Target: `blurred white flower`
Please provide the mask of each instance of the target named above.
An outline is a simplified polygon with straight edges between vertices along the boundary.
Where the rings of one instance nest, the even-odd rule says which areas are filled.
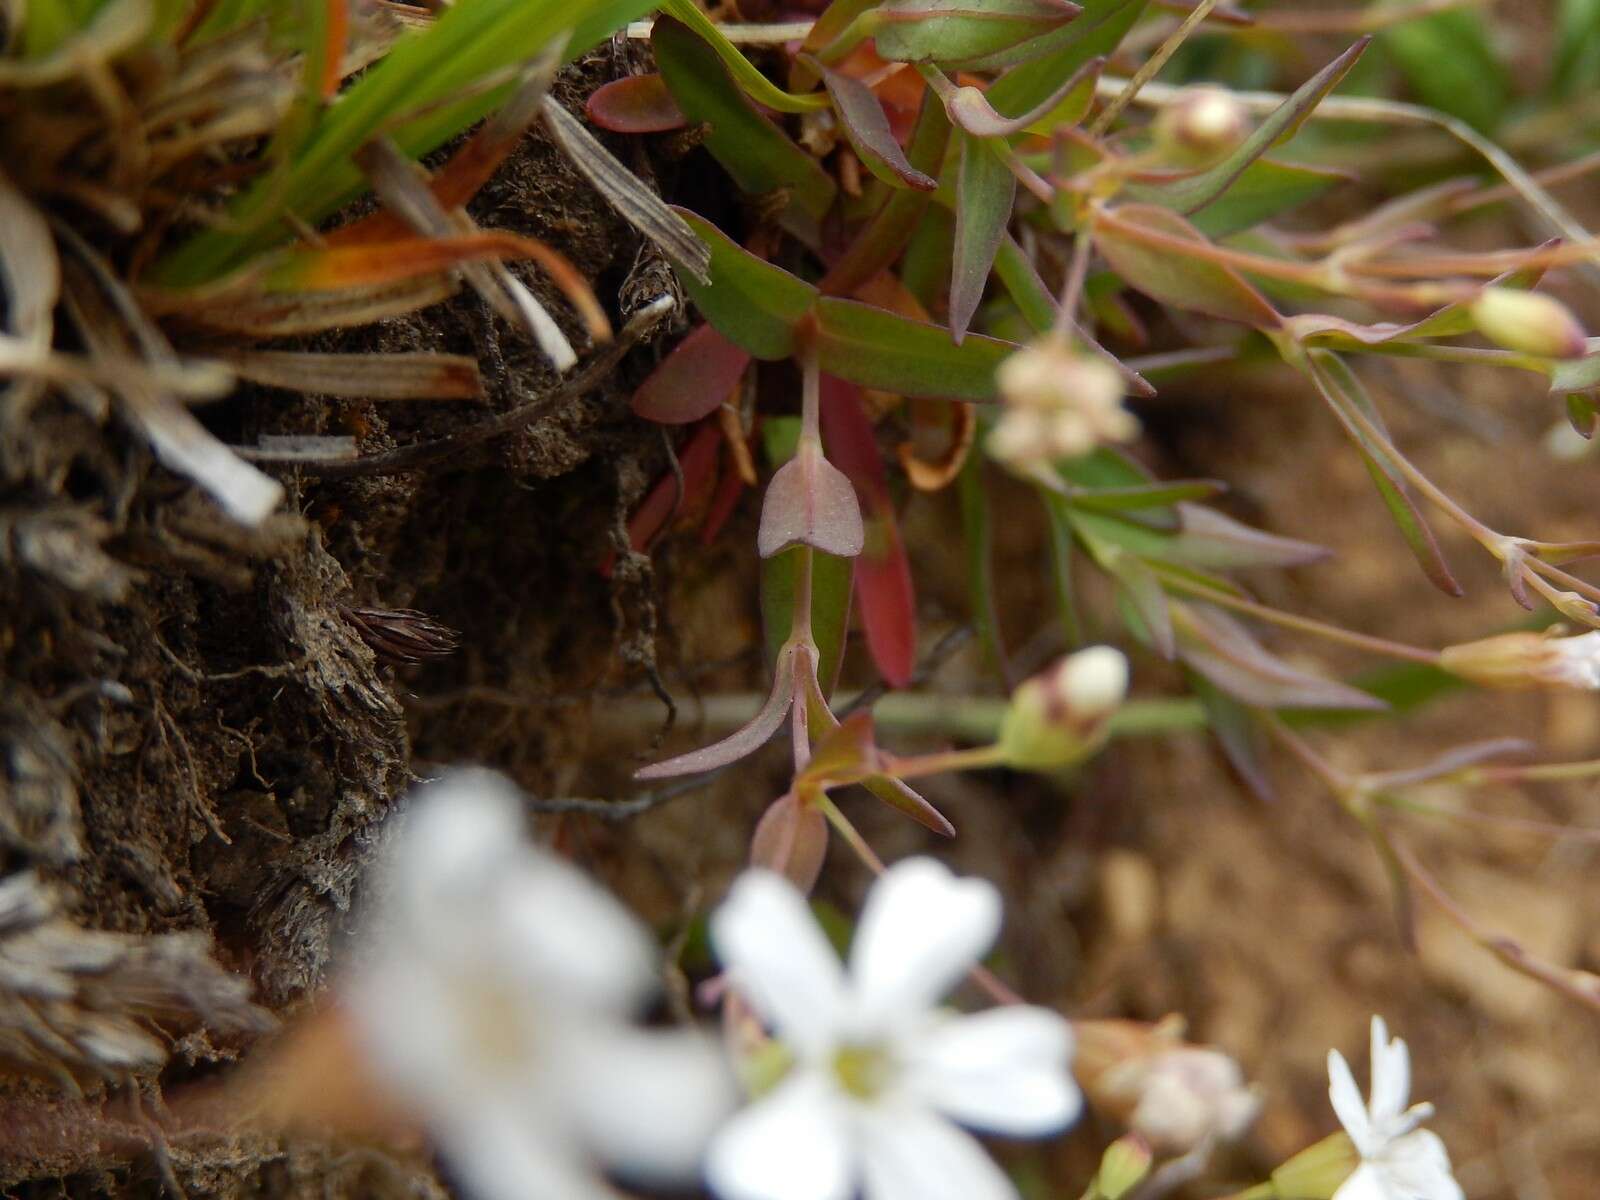
[[[1116,368],[1105,360],[1080,351],[1058,339],[1046,337],[1018,350],[999,366],[996,379],[1005,405],[985,443],[992,458],[1020,470],[1086,454],[1104,442],[1128,442],[1139,434],[1138,422],[1123,405],[1126,384]]]
[[[578,1200],[615,1195],[596,1175],[597,1162],[651,1181],[692,1180],[706,1141],[730,1107],[732,1083],[711,1044],[690,1032],[646,1033],[626,1021],[652,987],[654,947],[632,916],[584,874],[526,841],[519,794],[503,777],[485,771],[460,771],[418,793],[386,845],[361,961],[341,991],[374,1077],[396,1091],[402,1106],[420,1116],[470,1193],[485,1200]]]
[[[1340,1121],[1362,1161],[1334,1194],[1334,1200],[1463,1200],[1463,1191],[1452,1175],[1448,1154],[1439,1136],[1418,1127],[1434,1112],[1431,1104],[1423,1103],[1408,1107],[1410,1091],[1410,1063],[1407,1045],[1401,1038],[1390,1040],[1383,1018],[1374,1015],[1371,1025],[1371,1099],[1364,1103],[1347,1062],[1336,1049],[1329,1052],[1330,1099]]]
[[[1441,652],[1440,663],[1445,669],[1482,686],[1516,690],[1553,687],[1581,690],[1600,690],[1600,629],[1569,636],[1520,632],[1496,635],[1472,642],[1449,646]]]
[[[1128,1063],[1108,1071],[1102,1085],[1109,1092],[1123,1089],[1133,1101],[1128,1127],[1162,1150],[1183,1154],[1210,1140],[1232,1141],[1240,1136],[1254,1120],[1260,1108],[1260,1097],[1247,1086],[1237,1063],[1225,1053],[1206,1047],[1179,1045],[1147,1060]]]
[[[713,1190],[728,1200],[845,1200],[859,1191],[869,1200],[1009,1200],[1017,1194],[1008,1178],[960,1124],[1012,1137],[1053,1134],[1077,1117],[1082,1099],[1069,1071],[1071,1028],[1060,1015],[1037,1006],[1007,1006],[967,1016],[934,1007],[992,945],[1002,920],[1000,895],[987,881],[957,878],[931,858],[913,858],[890,868],[868,894],[845,971],[794,886],[773,872],[747,870],[712,919],[710,936],[732,984],[771,1027],[795,1060],[779,1083],[723,1128],[707,1154],[707,1176]]]

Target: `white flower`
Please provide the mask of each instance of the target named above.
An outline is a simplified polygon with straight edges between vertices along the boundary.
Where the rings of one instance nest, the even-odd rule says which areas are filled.
[[[1558,687],[1580,690],[1600,690],[1600,629],[1567,637],[1517,631],[1444,648],[1439,661],[1445,669],[1483,686],[1510,689]]]
[[[1014,467],[1024,468],[1087,454],[1103,442],[1132,440],[1139,433],[1138,423],[1123,405],[1124,381],[1118,370],[1105,360],[1078,351],[1056,339],[1045,338],[1014,353],[997,368],[997,383],[1006,405],[985,442],[992,457]]]
[[[1431,1104],[1423,1103],[1407,1107],[1410,1093],[1410,1063],[1407,1045],[1401,1038],[1390,1040],[1383,1019],[1374,1015],[1371,1026],[1371,1101],[1364,1103],[1346,1060],[1336,1049],[1329,1052],[1330,1100],[1362,1162],[1334,1194],[1334,1200],[1463,1200],[1463,1191],[1452,1175],[1448,1154],[1439,1136],[1418,1126],[1434,1112]]]
[[[471,1194],[486,1200],[583,1200],[614,1195],[595,1175],[596,1159],[630,1175],[674,1181],[693,1178],[704,1143],[727,1112],[731,1084],[711,1045],[690,1033],[644,1033],[625,1020],[652,987],[654,947],[636,921],[585,875],[526,841],[519,795],[503,778],[487,771],[457,772],[419,793],[386,847],[363,957],[341,992],[374,1075],[423,1120]]]
[[[1246,1084],[1238,1064],[1226,1054],[1208,1047],[1177,1045],[1146,1060],[1134,1060],[1109,1069],[1099,1083],[1108,1095],[1122,1095],[1133,1102],[1128,1127],[1159,1149],[1183,1154],[1209,1140],[1231,1141],[1241,1136],[1254,1120],[1261,1106],[1258,1094]]]
[[[987,881],[956,878],[939,862],[915,857],[889,869],[868,894],[845,971],[794,886],[774,873],[755,869],[742,875],[711,921],[711,939],[731,981],[791,1052],[795,1063],[774,1089],[732,1120],[713,1142],[707,1157],[708,1182],[724,1200],[845,1200],[860,1190],[868,1200],[1010,1200],[1015,1188],[974,1138],[955,1123],[1018,1138],[1050,1134],[1068,1125],[1080,1111],[1081,1097],[1070,1075],[1071,1030],[1059,1014],[1034,1006],[1006,1006],[967,1016],[934,1007],[994,942],[1001,920],[1001,898]]]

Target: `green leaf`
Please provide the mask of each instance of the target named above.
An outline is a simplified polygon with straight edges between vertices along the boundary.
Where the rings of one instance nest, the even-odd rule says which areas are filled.
[[[1592,91],[1600,81],[1600,0],[1560,0],[1556,26],[1556,44],[1550,88],[1558,97],[1570,98]]]
[[[995,259],[995,273],[1029,327],[1036,333],[1044,333],[1053,327],[1058,306],[1055,298],[1038,274],[1033,264],[1010,235],[1006,234],[1001,240]]]
[[[968,588],[974,623],[981,644],[991,662],[1003,678],[1009,677],[1009,667],[1000,627],[993,578],[993,535],[990,502],[982,477],[983,455],[969,453],[958,476],[957,486],[965,552]]]
[[[1311,349],[1307,354],[1311,377],[1361,454],[1387,508],[1427,578],[1444,593],[1458,597],[1464,594],[1444,559],[1429,525],[1410,497],[1401,474],[1386,448],[1375,441],[1349,415],[1356,410],[1378,425],[1377,410],[1350,368],[1332,352]]]
[[[1382,34],[1383,47],[1405,76],[1408,85],[1422,103],[1462,119],[1483,133],[1492,133],[1504,117],[1512,93],[1512,81],[1491,50],[1480,13],[1458,7],[1397,25]]]
[[[1280,317],[1265,298],[1231,267],[1206,257],[1209,245],[1198,231],[1174,211],[1151,205],[1125,205],[1101,212],[1093,228],[1094,243],[1111,266],[1129,285],[1164,304],[1271,330],[1280,325]]]
[[[793,142],[777,125],[759,112],[741,92],[714,49],[682,23],[666,15],[656,18],[651,39],[657,64],[673,96],[689,121],[710,126],[704,145],[745,193],[760,195],[787,190],[788,202],[781,220],[787,230],[813,246],[820,237],[820,223],[832,206],[838,189],[833,180],[811,155]]]
[[[1082,624],[1079,617],[1072,578],[1074,550],[1074,538],[1065,500],[1059,494],[1040,487],[1037,492],[1045,509],[1049,527],[1051,558],[1051,577],[1063,633],[1069,645],[1077,646],[1083,642]]]
[[[559,37],[567,36],[565,58],[568,62],[649,8],[649,0],[464,0],[448,8],[426,30],[402,35],[383,58],[340,95],[338,103],[322,108],[294,157],[281,168],[255,180],[229,208],[227,221],[197,234],[156,265],[149,278],[153,284],[177,288],[212,281],[293,235],[298,226],[284,217],[290,213],[300,223],[314,225],[368,190],[367,182],[352,158],[357,150],[381,131],[390,134],[408,157],[422,157],[502,103],[515,83],[477,90],[481,82],[529,60]]]
[[[886,60],[914,63],[935,63],[956,69],[989,70],[1013,64],[1048,53],[1052,46],[1039,44],[1043,37],[1073,21],[1078,6],[1059,0],[888,0],[871,14],[877,54]]]
[[[1000,363],[1018,348],[1013,343],[973,334],[957,345],[945,329],[860,302],[824,296],[815,304],[818,327],[816,346],[822,371],[861,385],[902,395],[989,402],[997,396],[995,373]]]
[[[999,78],[986,92],[990,104],[1004,116],[1020,116],[1044,102],[1057,88],[1059,84],[1095,57],[1110,57],[1147,6],[1148,0],[1085,0],[1082,13],[1069,24],[1035,40],[1033,44],[1045,56],[1012,68]]]
[[[852,580],[851,561],[798,545],[762,562],[760,591],[768,659],[772,661],[792,630],[794,598],[802,555],[812,554],[812,634],[818,649],[818,678],[825,695],[831,694],[839,674],[848,625]]]
[[[1128,186],[1125,194],[1133,200],[1157,204],[1187,214],[1196,213],[1225,193],[1253,162],[1268,150],[1293,136],[1321,100],[1341,82],[1365,50],[1371,39],[1362,38],[1309,79],[1276,109],[1232,152],[1212,167],[1193,175],[1160,185],[1138,184]]]
[[[1263,762],[1268,747],[1256,717],[1251,710],[1191,669],[1187,673],[1190,687],[1204,708],[1209,726],[1229,764],[1255,796],[1264,801],[1274,800],[1275,792]]]
[[[1250,165],[1233,181],[1224,194],[1193,216],[1193,225],[1202,233],[1214,239],[1222,239],[1270,220],[1282,213],[1315,199],[1335,185],[1349,180],[1351,176],[1341,171],[1260,159]]]
[[[1134,487],[1108,489],[1075,493],[1068,501],[1074,508],[1105,512],[1127,511],[1155,508],[1165,508],[1181,501],[1190,501],[1211,498],[1227,490],[1227,484],[1214,480],[1182,480],[1155,483]]]
[[[688,295],[717,332],[753,356],[769,361],[794,356],[796,326],[815,308],[817,289],[740,247],[704,218],[682,209],[674,209],[710,249],[709,285],[698,282],[688,270],[679,270],[679,278]]]
[[[949,307],[949,327],[957,343],[963,339],[984,292],[1011,215],[1017,186],[1015,176],[985,141],[958,130],[959,160],[956,189],[957,201]]]
[[[821,93],[798,95],[784,91],[769,80],[728,40],[719,27],[691,0],[664,0],[661,6],[662,12],[690,29],[717,54],[737,86],[754,101],[776,111],[795,114],[823,110],[829,107],[828,97]]]

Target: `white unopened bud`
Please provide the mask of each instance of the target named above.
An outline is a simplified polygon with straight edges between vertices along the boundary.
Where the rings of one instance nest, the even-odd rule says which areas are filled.
[[[1109,361],[1076,350],[1058,340],[1047,338],[1014,353],[998,367],[997,382],[1006,406],[985,444],[991,456],[1007,465],[1023,467],[1086,454],[1102,443],[1129,441],[1139,433],[1138,423],[1123,405],[1124,378]]]
[[[1251,127],[1250,115],[1244,105],[1225,88],[1209,85],[1186,88],[1175,100],[1160,111],[1153,124],[1152,133],[1156,144],[1166,158],[1188,165],[1198,165],[1214,161],[1236,148],[1249,134]]]
[[[1499,287],[1485,288],[1471,304],[1469,310],[1475,324],[1485,336],[1505,348],[1543,357],[1564,358],[1582,357],[1588,348],[1585,330],[1566,306],[1546,294]]]
[[[1106,737],[1108,720],[1125,699],[1128,683],[1128,664],[1121,652],[1109,646],[1096,646],[1077,652],[1016,688],[1002,724],[998,741],[1008,765],[1026,769],[1044,770],[1062,768],[1083,760],[1100,747]]]
[[[1581,690],[1600,690],[1600,630],[1573,636],[1544,636],[1527,632],[1508,633],[1444,648],[1439,663],[1447,671],[1485,687],[1507,690],[1562,688]]]

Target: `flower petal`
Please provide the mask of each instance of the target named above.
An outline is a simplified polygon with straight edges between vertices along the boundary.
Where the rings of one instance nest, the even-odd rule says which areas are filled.
[[[854,1168],[842,1104],[825,1077],[801,1067],[770,1094],[735,1116],[714,1139],[706,1157],[706,1177],[712,1191],[723,1200],[848,1200],[855,1188]]]
[[[1361,1155],[1367,1158],[1376,1148],[1373,1127],[1364,1102],[1347,1062],[1338,1050],[1330,1050],[1328,1055],[1329,1091],[1330,1101],[1342,1125]]]
[[[1380,1131],[1395,1121],[1405,1110],[1410,1092],[1410,1063],[1408,1047],[1400,1037],[1390,1040],[1385,1022],[1376,1014],[1371,1021],[1371,1080],[1369,1110],[1374,1127]]]
[[[1391,1143],[1376,1164],[1385,1176],[1393,1192],[1410,1200],[1463,1200],[1463,1188],[1454,1180],[1448,1153],[1441,1139],[1431,1131],[1417,1130]]]
[[[838,957],[822,933],[800,893],[786,879],[765,869],[744,871],[710,921],[710,935],[718,957],[736,985],[781,1038],[804,1056],[825,1054],[835,1042],[843,1006],[844,980]]]
[[[1016,1200],[1017,1192],[1009,1179],[973,1137],[939,1115],[915,1106],[864,1110],[858,1119],[862,1122],[860,1145],[865,1200]]]
[[[627,1178],[653,1183],[688,1183],[696,1180],[705,1148],[736,1102],[736,1083],[713,1042],[692,1030],[647,1031],[609,1024],[564,1031],[561,1048],[561,1087],[558,1092],[589,1148]]]
[[[559,1133],[553,1131],[535,1115],[510,1106],[488,1103],[485,1097],[465,1111],[458,1112],[448,1128],[439,1130],[441,1146],[451,1170],[474,1200],[525,1200],[535,1196],[542,1200],[617,1200],[614,1192],[574,1155]]]
[[[1043,1136],[1060,1130],[1072,1122],[1081,1110],[1082,1098],[1069,1070],[1073,1039],[1068,1021],[1050,1010],[1032,1006],[1007,1006],[942,1021],[908,1049],[906,1085],[913,1094],[956,1121],[988,1131],[1016,1137]]]
[[[1333,1200],[1398,1200],[1389,1192],[1383,1173],[1372,1164],[1362,1163],[1340,1186],[1333,1196]],[[1414,1200],[1410,1196],[1403,1200]]]
[[[958,879],[941,862],[921,857],[903,860],[887,870],[870,891],[857,927],[849,965],[864,1023],[869,1029],[930,1008],[941,999],[993,944],[1001,924],[1001,901],[997,889],[985,879]]]

